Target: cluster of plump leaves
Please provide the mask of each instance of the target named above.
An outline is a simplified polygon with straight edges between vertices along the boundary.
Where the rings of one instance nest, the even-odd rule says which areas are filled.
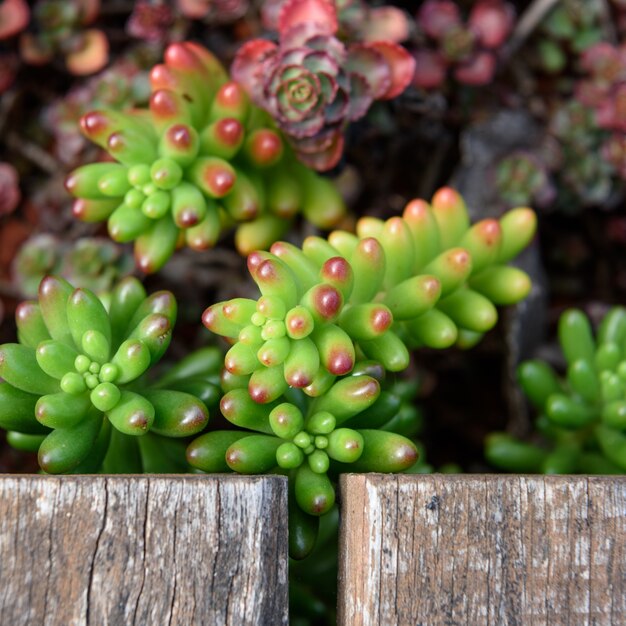
[[[484,85],[490,83],[494,77],[497,67],[498,53],[510,34],[514,25],[515,11],[513,5],[506,0],[479,0],[474,3],[468,16],[465,20],[458,3],[451,0],[426,0],[419,9],[416,18],[417,26],[423,41],[415,52],[416,68],[413,82],[418,87],[428,89],[442,88],[450,74],[459,83],[470,85]]]
[[[373,102],[397,97],[409,85],[415,68],[415,61],[403,47],[390,40],[363,41],[345,44],[338,36],[339,22],[337,3],[326,0],[287,0],[282,2],[275,21],[279,36],[278,44],[266,39],[254,39],[243,45],[238,51],[232,67],[233,76],[245,87],[256,104],[268,111],[286,136],[302,162],[320,171],[330,169],[338,163],[343,153],[345,129],[349,123],[364,116]]]
[[[518,370],[519,382],[526,395],[539,414],[536,424],[537,433],[544,441],[540,444],[520,441],[504,433],[494,433],[486,440],[486,456],[492,464],[510,471],[555,474],[573,473],[596,474],[626,473],[626,309],[616,306],[606,314],[599,327],[595,339],[589,320],[581,310],[571,309],[563,313],[559,321],[559,340],[567,368],[564,377],[559,376],[551,366],[542,360],[533,360],[523,363]]]
[[[124,252],[122,248],[105,238],[84,237],[75,241],[67,242],[49,234],[43,234],[32,237],[22,244],[12,265],[13,281],[23,296],[30,298],[37,296],[41,280],[47,275],[60,275],[76,287],[86,287],[97,293],[104,293],[110,291],[118,280],[130,274],[134,268],[132,257]]]
[[[451,188],[438,190],[430,204],[420,200],[409,202],[402,216],[388,219],[362,218],[357,224],[356,234],[334,230],[327,239],[309,236],[300,248],[285,242],[276,242],[268,252],[255,252],[248,257],[249,270],[261,293],[260,299],[237,298],[208,307],[202,321],[209,330],[228,339],[232,345],[224,358],[222,413],[239,430],[217,431],[200,436],[188,449],[189,463],[205,471],[236,471],[242,473],[264,473],[279,468],[290,475],[295,502],[301,510],[293,515],[294,524],[328,512],[336,499],[332,479],[340,470],[397,472],[410,468],[418,458],[415,446],[406,436],[379,427],[396,416],[388,395],[380,391],[384,372],[402,372],[409,364],[409,349],[421,346],[433,348],[474,345],[498,320],[495,304],[510,305],[527,296],[531,282],[524,272],[508,264],[533,238],[536,220],[531,209],[516,208],[497,220],[488,218],[471,226],[463,199]],[[301,535],[295,526],[294,538]]]
[[[219,395],[218,387],[205,376],[219,368],[221,358],[210,351],[193,354],[154,383],[147,379],[148,372],[161,358],[169,345],[177,311],[176,301],[170,292],[161,291],[148,296],[140,282],[131,277],[124,279],[102,300],[86,288],[75,288],[62,278],[48,276],[41,282],[38,300],[22,302],[16,312],[19,342],[0,345],[0,424],[8,432],[8,440],[14,447],[38,452],[39,465],[46,473],[94,472],[104,467],[108,472],[174,471],[184,469],[184,446],[168,445],[166,438],[179,438],[200,433],[209,419],[207,404],[215,403]],[[200,389],[193,375],[203,375],[203,384]]]
[[[66,188],[77,198],[72,209],[78,218],[92,222],[108,219],[109,235],[117,242],[135,241],[135,263],[146,273],[160,269],[181,242],[196,250],[212,247],[225,227],[237,224],[236,245],[243,254],[265,247],[285,233],[297,211],[320,227],[331,227],[345,212],[343,201],[330,181],[320,178],[293,159],[267,115],[251,104],[244,90],[231,80],[216,58],[200,45],[187,42],[169,45],[165,53],[165,62],[153,68],[150,75],[152,93],[148,110],[137,109],[126,112],[107,110],[92,111],[81,118],[82,133],[105,150],[116,160],[82,166],[67,177]]]
[[[96,28],[85,28],[94,22],[100,12],[100,0],[37,0],[34,4],[30,17],[32,25],[20,36],[20,55],[25,62],[34,65],[45,65],[58,56],[62,57],[69,72],[80,76],[94,73],[102,69],[109,60],[109,45],[105,32]]]

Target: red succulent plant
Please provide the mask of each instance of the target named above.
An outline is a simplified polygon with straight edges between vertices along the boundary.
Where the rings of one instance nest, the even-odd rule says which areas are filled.
[[[11,164],[0,161],[0,216],[6,215],[13,212],[19,203],[21,198],[19,186],[19,177],[17,172]]]
[[[446,79],[449,72],[460,83],[471,85],[484,85],[492,81],[497,65],[497,51],[505,42],[513,27],[515,13],[512,5],[506,0],[479,0],[475,3],[465,21],[458,6],[453,0],[426,0],[417,13],[417,23],[425,43],[415,51],[416,67],[414,83],[418,87],[428,89],[440,87]]]
[[[394,98],[409,85],[414,71],[414,60],[403,47],[391,41],[381,41],[345,44],[337,36],[339,25],[336,4],[328,0],[287,0],[281,7],[278,17],[279,43],[258,39],[250,41],[239,50],[232,66],[232,77],[244,86],[256,103],[270,113],[289,140],[302,162],[320,171],[334,167],[342,156],[344,143],[343,133],[348,123],[364,116],[373,101]]]

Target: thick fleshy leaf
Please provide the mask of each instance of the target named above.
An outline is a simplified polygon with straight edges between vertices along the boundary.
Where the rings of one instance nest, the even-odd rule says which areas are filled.
[[[473,5],[468,20],[469,26],[477,33],[479,41],[484,47],[491,48],[498,48],[505,42],[511,31],[514,23],[515,13],[512,5],[505,0],[480,0]]]
[[[314,24],[320,34],[333,34],[337,31],[338,25],[336,10],[333,2],[329,0],[287,0],[282,6],[278,18],[278,28],[281,38],[289,30],[294,27],[304,23],[309,24]]]
[[[343,153],[344,143],[344,138],[342,132],[337,129],[330,129],[311,138],[302,138],[292,142],[293,147],[298,153],[298,157],[300,161],[309,167],[318,171],[326,171],[331,169],[337,165]]]
[[[396,97],[402,93],[410,83],[413,77],[415,70],[415,59],[401,46],[395,43],[387,41],[380,41],[368,44],[373,48],[384,58],[390,70],[391,82],[388,88],[383,95],[379,96],[380,99],[391,99]]]
[[[451,0],[428,0],[421,6],[417,16],[417,22],[427,35],[435,39],[441,38],[459,25],[461,21],[460,11],[458,5]]]
[[[264,75],[266,76],[266,71],[265,62],[277,53],[277,45],[270,41],[262,39],[255,39],[246,43],[239,49],[231,66],[231,72],[232,78],[246,89],[255,102],[262,102],[262,87]]]
[[[109,46],[107,38],[103,31],[95,29],[89,29],[81,33],[81,43],[79,47],[65,58],[68,70],[75,75],[85,75],[95,73],[104,67],[108,61],[109,57]]]
[[[409,35],[409,21],[405,12],[398,8],[393,6],[372,7],[360,31],[361,40],[368,42],[379,41],[393,42],[398,43],[407,39]]]
[[[496,68],[496,57],[490,52],[483,51],[477,53],[471,57],[469,61],[455,68],[454,73],[455,78],[460,82],[469,85],[485,85],[491,82],[494,76]]]
[[[374,98],[378,99],[384,96],[391,86],[391,68],[381,53],[371,44],[354,44],[349,49],[345,69],[351,73],[356,74],[365,79],[372,93]]]

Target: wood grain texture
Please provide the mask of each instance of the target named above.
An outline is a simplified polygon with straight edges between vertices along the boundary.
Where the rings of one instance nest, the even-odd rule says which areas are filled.
[[[496,624],[519,625],[605,625],[626,624],[626,477],[610,477],[434,475],[427,476],[356,474],[341,478],[342,518],[340,536],[339,624],[346,626],[377,625],[471,625]]]
[[[201,476],[5,476],[0,479],[0,623],[4,625],[96,626],[152,625],[268,625],[288,623],[287,486],[283,477]]]

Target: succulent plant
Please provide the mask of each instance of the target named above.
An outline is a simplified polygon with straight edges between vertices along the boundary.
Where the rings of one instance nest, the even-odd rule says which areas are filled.
[[[154,272],[164,265],[181,241],[197,251],[212,247],[225,227],[237,223],[236,245],[243,254],[267,246],[287,230],[297,210],[318,226],[331,227],[345,212],[343,201],[330,181],[319,177],[288,157],[288,149],[266,115],[251,105],[243,89],[231,80],[215,57],[205,49],[193,43],[170,44],[165,54],[165,63],[154,67],[151,73],[152,92],[149,111],[138,109],[123,113],[107,110],[89,112],[80,120],[84,134],[109,152],[118,162],[93,163],[79,168],[67,177],[66,188],[78,199],[73,206],[75,216],[86,221],[108,220],[109,235],[117,242],[135,241],[135,256],[138,267],[145,272]]]
[[[170,34],[174,28],[175,16],[173,10],[167,3],[153,3],[148,0],[140,0],[135,3],[131,14],[128,19],[126,26],[126,30],[131,37],[154,43],[162,43],[170,40]]]
[[[537,432],[544,441],[540,444],[520,441],[504,433],[494,433],[486,440],[486,457],[494,465],[511,471],[522,472],[603,474],[626,472],[626,309],[614,306],[604,317],[594,338],[591,323],[582,311],[572,308],[562,314],[559,321],[559,340],[567,368],[564,378],[559,376],[549,364],[538,359],[524,362],[518,369],[519,382],[529,400],[539,413],[536,424]]]
[[[390,99],[399,95],[409,84],[414,71],[414,61],[405,49],[391,41],[380,41],[345,44],[337,38],[339,23],[335,4],[327,0],[287,0],[281,7],[278,18],[279,44],[263,39],[253,39],[239,49],[232,66],[233,77],[244,86],[255,103],[269,112],[280,128],[287,136],[299,159],[308,166],[321,171],[330,169],[338,163],[343,153],[344,132],[348,124],[364,116],[374,100]]]
[[[334,503],[334,489],[328,476],[345,467],[357,471],[398,471],[407,469],[418,460],[415,445],[401,434],[379,428],[397,416],[398,400],[380,389],[384,371],[399,372],[409,365],[409,347],[445,348],[455,344],[466,347],[473,345],[498,320],[494,304],[512,304],[525,297],[531,287],[527,274],[506,264],[533,238],[536,218],[530,209],[516,208],[498,220],[488,219],[471,226],[463,199],[453,189],[443,188],[434,195],[432,205],[420,200],[410,202],[401,216],[389,219],[363,218],[357,223],[357,234],[334,230],[327,240],[315,236],[306,238],[301,249],[286,242],[276,242],[268,252],[253,252],[248,258],[248,268],[262,295],[259,300],[237,298],[208,307],[202,316],[205,327],[233,343],[224,360],[222,415],[241,430],[211,432],[194,441],[188,449],[189,463],[205,471],[269,472],[277,466],[293,478],[295,499],[302,511],[293,515],[294,524],[314,524],[308,517],[327,513]]]
[[[123,252],[122,248],[105,238],[84,238],[71,242],[66,242],[50,234],[41,234],[32,237],[22,245],[13,263],[13,281],[25,297],[37,297],[40,282],[46,275],[53,274],[61,276],[76,287],[89,288],[98,294],[103,294],[111,290],[116,282],[132,272],[134,265],[131,257]]]
[[[150,87],[148,69],[156,60],[152,51],[146,46],[138,46],[131,49],[104,71],[74,86],[62,100],[55,101],[43,111],[42,123],[54,138],[54,154],[61,162],[74,166],[81,158],[85,158],[84,152],[89,143],[88,139],[80,133],[79,119],[93,109],[108,108],[120,111],[146,105],[150,96]]]
[[[9,432],[9,442],[23,449],[38,450],[39,465],[47,473],[95,472],[104,464],[111,471],[156,471],[154,447],[163,445],[156,436],[176,438],[199,433],[206,425],[209,415],[204,400],[216,395],[207,379],[203,392],[188,392],[192,373],[204,374],[220,361],[212,354],[192,355],[154,384],[147,381],[145,375],[161,358],[169,345],[177,311],[176,301],[171,293],[163,291],[148,296],[140,282],[130,277],[122,280],[103,301],[86,288],[75,288],[62,278],[47,276],[40,284],[38,301],[25,301],[15,311],[19,342],[0,345],[0,426]],[[166,462],[161,471],[171,471]]]
[[[518,151],[511,154],[499,162],[496,169],[495,185],[501,198],[510,206],[521,205],[531,205],[541,207],[549,206],[554,200],[556,192],[549,175],[547,168],[538,157],[530,152]]]
[[[343,41],[354,42],[385,41],[400,43],[408,39],[410,32],[410,23],[406,13],[393,5],[373,6],[362,0],[335,0],[334,3],[337,17],[339,38]],[[281,11],[287,0],[269,0],[264,2],[261,11],[264,26],[268,29],[278,31]]]
[[[431,89],[442,87],[449,73],[460,83],[470,85],[484,85],[490,83],[495,75],[498,51],[506,41],[514,25],[515,12],[512,4],[505,0],[480,0],[474,3],[465,22],[457,2],[450,0],[427,0],[421,6],[417,14],[416,20],[424,41],[415,51],[416,67],[413,84],[420,88]]]
[[[556,4],[539,24],[535,36],[531,41],[531,48],[529,52],[535,56],[540,68],[544,71],[551,74],[558,74],[564,71],[571,60],[603,38],[602,27],[602,21],[605,8],[602,1],[596,0],[565,0]]]
[[[94,73],[102,69],[109,60],[109,46],[107,38],[103,31],[95,28],[84,28],[92,23],[97,18],[100,8],[100,0],[37,0],[32,10],[32,28],[20,36],[20,55],[27,64],[42,65],[49,63],[57,55],[63,56],[68,71],[75,75],[86,75]]]

